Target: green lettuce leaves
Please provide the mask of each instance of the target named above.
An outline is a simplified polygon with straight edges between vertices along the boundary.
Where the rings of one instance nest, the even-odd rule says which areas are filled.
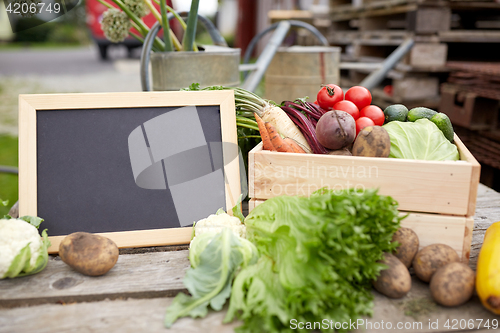
[[[238,317],[245,323],[237,331],[242,332],[291,332],[290,324],[292,319],[302,322],[320,322],[324,320],[343,323],[372,313],[371,281],[376,278],[384,266],[377,262],[385,252],[394,251],[396,244],[392,242],[392,235],[399,227],[401,218],[398,213],[397,204],[391,197],[381,196],[374,190],[359,192],[353,190],[337,191],[322,190],[308,198],[283,196],[270,199],[256,207],[246,218],[247,238],[256,245],[260,255],[258,262],[242,269],[236,277],[233,285],[229,309],[224,321],[229,322]]]
[[[232,232],[230,228],[225,228],[221,233],[205,233],[195,237],[191,243],[189,256],[191,264],[183,281],[190,294],[179,293],[174,299],[172,304],[167,310],[164,322],[166,327],[170,327],[179,317],[190,316],[194,318],[207,316],[208,306],[217,311],[221,310],[230,295],[232,282],[236,272],[240,268],[255,263],[257,259],[257,252],[255,246],[245,239],[239,237]]]
[[[391,143],[390,153],[389,157],[396,158],[427,160],[444,161],[449,160],[454,161],[460,159],[458,150],[456,145],[447,140],[442,131],[432,122],[424,118],[413,122],[407,122],[393,121],[388,123],[383,126],[389,134]]]

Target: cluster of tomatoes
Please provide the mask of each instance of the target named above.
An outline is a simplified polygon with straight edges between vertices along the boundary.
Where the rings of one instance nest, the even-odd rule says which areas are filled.
[[[372,97],[370,91],[364,87],[360,86],[353,86],[344,93],[340,87],[334,84],[329,84],[323,86],[318,93],[316,102],[323,110],[338,110],[347,112],[353,117],[356,123],[356,135],[364,128],[368,126],[372,126],[376,125],[381,126],[384,124],[385,116],[382,109],[375,105],[371,105]]]

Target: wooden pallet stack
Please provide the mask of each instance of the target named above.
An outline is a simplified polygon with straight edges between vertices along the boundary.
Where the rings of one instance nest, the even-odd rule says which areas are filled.
[[[397,103],[402,103],[410,107],[417,106],[438,107],[440,99],[440,84],[446,80],[450,71],[445,62],[452,60],[469,60],[480,61],[493,59],[497,53],[497,44],[500,40],[500,3],[492,1],[396,0],[330,0],[330,13],[315,13],[313,23],[325,34],[332,45],[343,46],[344,61],[374,62],[383,60],[407,38],[414,38],[415,45],[406,57],[395,69],[390,72],[380,88],[373,91],[375,102],[381,106]],[[348,86],[359,83],[370,72],[357,69],[343,71],[343,85]]]
[[[439,111],[446,113],[450,118],[458,135],[464,138],[464,142],[482,166],[481,181],[485,184],[496,189],[500,189],[500,114],[499,110],[500,100],[500,64],[485,62],[465,62],[453,61],[446,64],[452,71],[449,76],[447,82],[441,85],[441,99]]]

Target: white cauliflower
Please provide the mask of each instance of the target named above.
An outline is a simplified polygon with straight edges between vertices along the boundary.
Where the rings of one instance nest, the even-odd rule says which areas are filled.
[[[207,232],[211,232],[220,233],[225,227],[229,227],[236,235],[242,238],[246,238],[246,226],[242,223],[238,217],[228,215],[227,213],[211,214],[206,218],[196,222],[194,229],[194,237]]]
[[[0,219],[0,279],[34,274],[44,269],[48,261],[48,254],[47,249],[50,244],[47,238],[46,229],[42,233],[41,238],[36,227],[25,221],[20,219]]]

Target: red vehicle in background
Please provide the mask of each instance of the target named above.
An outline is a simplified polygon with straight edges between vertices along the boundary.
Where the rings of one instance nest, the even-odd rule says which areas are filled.
[[[99,54],[102,60],[106,60],[108,57],[108,47],[113,44],[116,45],[124,45],[128,50],[130,56],[132,49],[143,46],[141,42],[130,36],[120,43],[112,43],[106,38],[101,28],[102,15],[107,9],[107,7],[103,5],[96,0],[86,0],[86,22],[92,37],[99,49]],[[157,21],[151,13],[143,18],[143,22],[150,27]],[[167,5],[172,6],[172,0],[167,0]],[[107,1],[116,7],[111,1]],[[132,31],[137,32],[133,29]]]

